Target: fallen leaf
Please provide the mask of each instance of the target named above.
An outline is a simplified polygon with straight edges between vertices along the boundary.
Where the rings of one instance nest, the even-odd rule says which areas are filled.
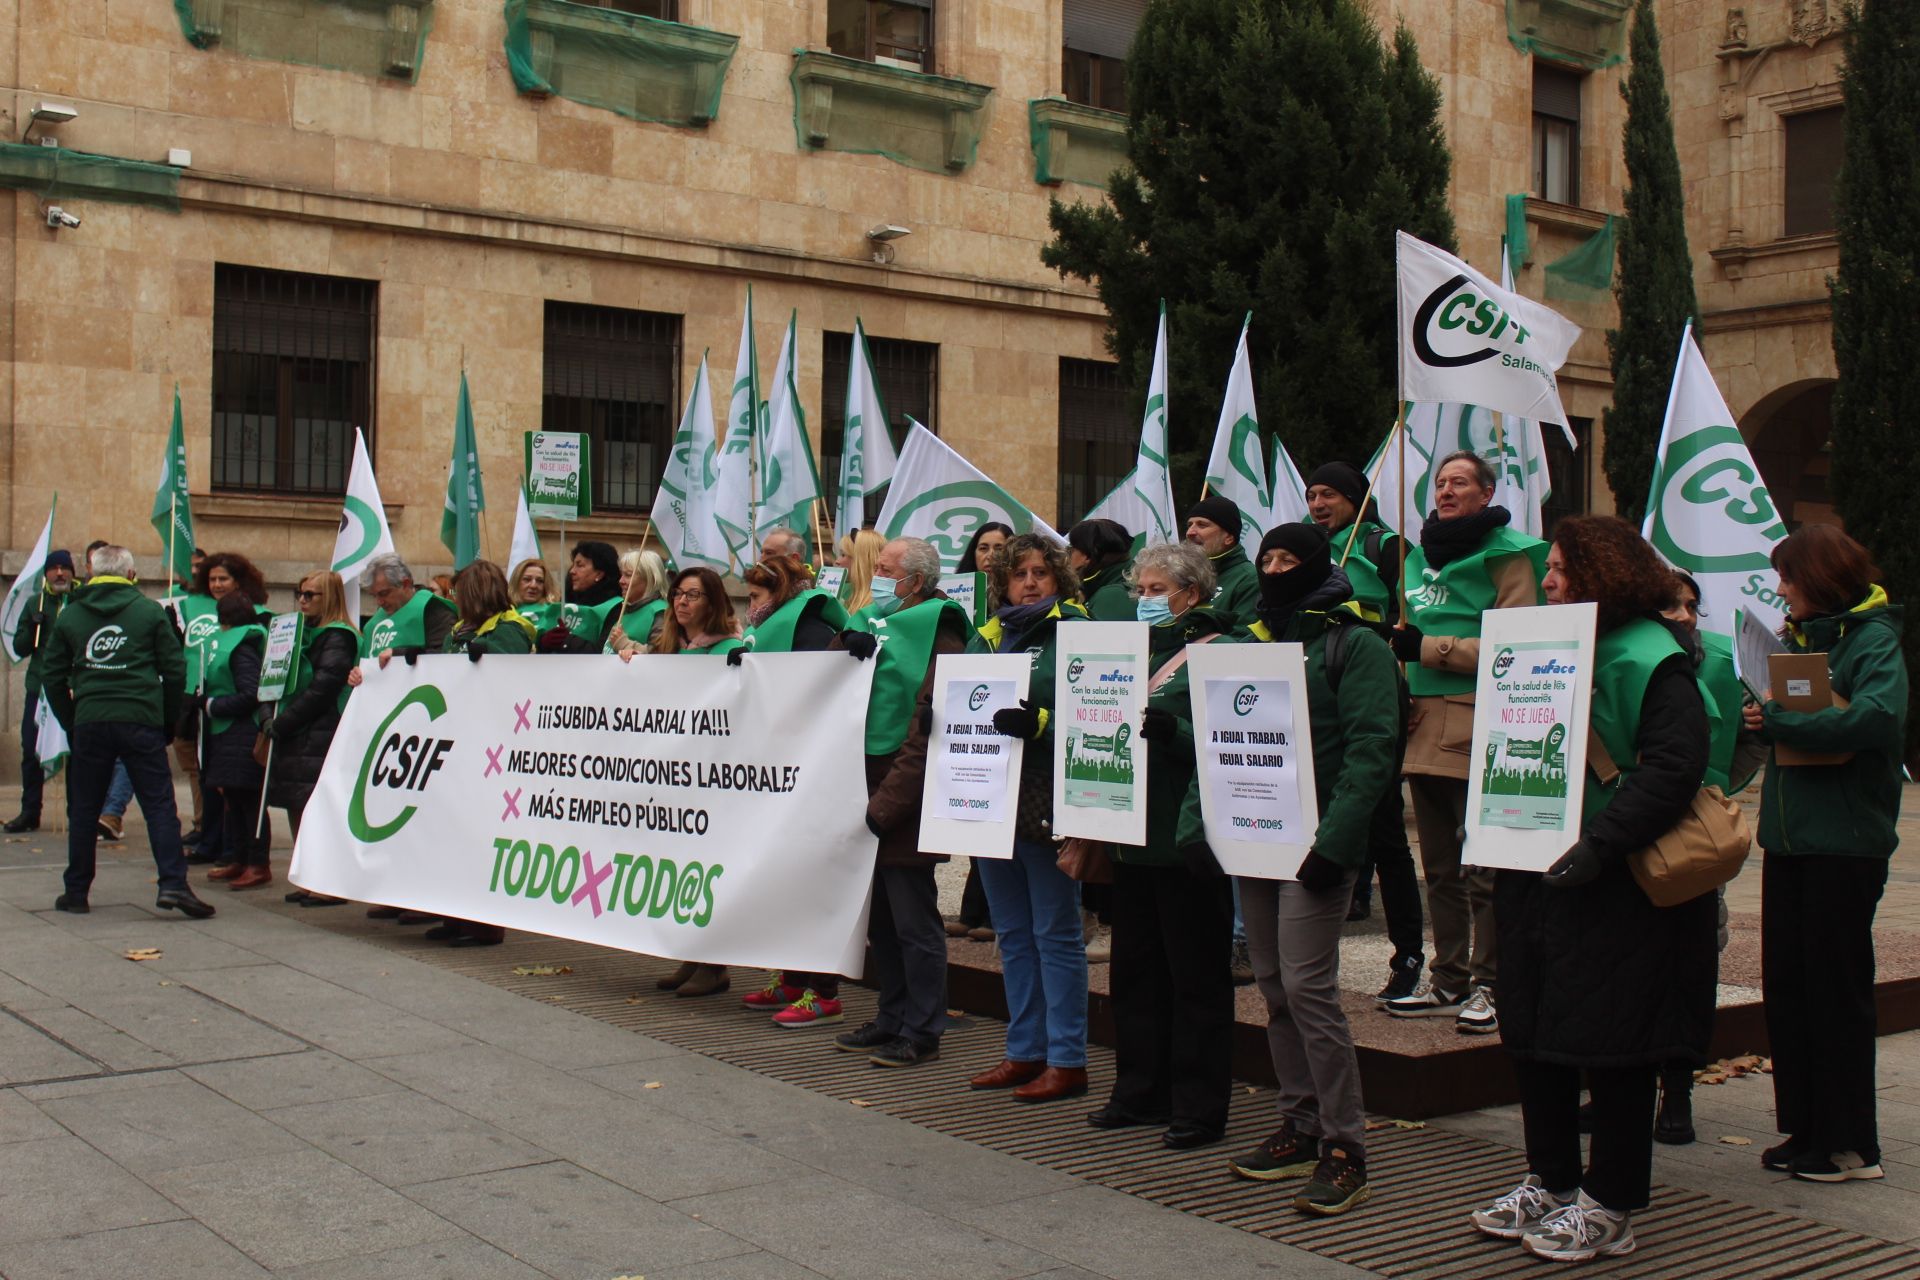
[[[641,997],[637,995],[626,997],[625,1002],[630,1005],[640,1003]]]
[[[1752,1140],[1748,1138],[1739,1136],[1722,1135],[1717,1139],[1720,1144],[1743,1147],[1752,1145]]]
[[[162,987],[171,987],[175,985],[174,983],[168,980],[160,980],[158,986]]]
[[[652,1082],[648,1082],[643,1085],[643,1089],[653,1090],[663,1088],[663,1083],[658,1081]]]
[[[517,976],[559,976],[573,973],[571,966],[561,965],[540,964],[514,966],[511,972]]]
[[[856,1107],[867,1108],[874,1104],[870,1101],[858,1099],[849,1099],[850,1104]]]
[[[1389,1122],[1393,1127],[1404,1130],[1421,1130],[1427,1127],[1426,1122],[1394,1119]]]
[[[150,961],[162,958],[162,950],[158,948],[146,947],[129,949],[124,954],[126,959],[133,961]]]

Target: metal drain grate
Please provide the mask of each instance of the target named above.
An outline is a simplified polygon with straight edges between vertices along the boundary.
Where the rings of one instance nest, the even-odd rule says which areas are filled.
[[[742,976],[758,980],[759,972],[738,970],[733,993],[691,1002],[654,989],[672,963],[577,942],[513,933],[503,946],[458,951],[420,940],[418,931],[367,920],[353,907],[323,913],[299,912],[299,919],[778,1080],[848,1101],[1184,1212],[1253,1233],[1382,1275],[1417,1280],[1478,1280],[1542,1274],[1542,1263],[1512,1245],[1482,1237],[1462,1225],[1467,1207],[1511,1187],[1525,1171],[1517,1151],[1467,1135],[1382,1121],[1367,1139],[1373,1200],[1338,1219],[1309,1219],[1295,1212],[1281,1188],[1235,1179],[1223,1170],[1225,1153],[1254,1145],[1273,1127],[1273,1091],[1236,1085],[1226,1143],[1195,1152],[1167,1153],[1148,1131],[1100,1132],[1085,1126],[1084,1113],[1104,1096],[1113,1076],[1112,1053],[1095,1045],[1090,1051],[1091,1102],[1028,1108],[966,1089],[967,1077],[1000,1059],[1001,1023],[959,1018],[943,1040],[941,1060],[907,1071],[881,1071],[824,1043],[828,1031],[784,1033],[738,1008]],[[1745,1280],[1910,1280],[1920,1273],[1920,1251],[1691,1190],[1656,1185],[1653,1207],[1634,1218],[1641,1248],[1629,1258],[1582,1267],[1583,1277],[1738,1277]],[[848,1026],[872,1016],[874,994],[849,984],[845,992]],[[531,964],[571,966],[571,974],[516,976],[512,968]]]

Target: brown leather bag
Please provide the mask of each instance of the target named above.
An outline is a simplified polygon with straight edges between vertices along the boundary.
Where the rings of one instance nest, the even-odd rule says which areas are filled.
[[[1055,865],[1070,878],[1083,883],[1112,884],[1114,879],[1112,851],[1109,842],[1070,836],[1059,845]]]
[[[1750,851],[1753,837],[1741,807],[1716,786],[1704,785],[1694,795],[1688,809],[1672,827],[1647,846],[1629,855],[1628,865],[1637,883],[1656,907],[1676,906],[1720,887],[1738,876]],[[1604,786],[1612,783],[1621,772],[1596,734],[1589,733],[1588,766]]]

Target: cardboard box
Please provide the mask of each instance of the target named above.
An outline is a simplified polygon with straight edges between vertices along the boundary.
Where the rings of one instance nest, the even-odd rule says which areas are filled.
[[[1827,653],[1784,653],[1770,655],[1768,660],[1770,688],[1773,699],[1786,709],[1798,712],[1814,712],[1849,705],[1847,700],[1833,693]],[[1811,752],[1776,742],[1773,747],[1775,761],[1781,765],[1804,766],[1829,766],[1845,763],[1853,758],[1854,752],[1836,753]]]

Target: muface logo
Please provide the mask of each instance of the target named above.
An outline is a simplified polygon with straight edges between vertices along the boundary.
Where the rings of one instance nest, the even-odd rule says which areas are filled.
[[[448,710],[444,696],[435,686],[423,685],[407,693],[388,714],[370,740],[355,783],[348,811],[349,830],[362,843],[376,843],[397,834],[417,812],[415,804],[404,804],[392,819],[376,825],[367,814],[369,787],[375,788],[376,796],[389,791],[420,793],[443,767],[455,741],[396,729],[395,725],[408,710],[419,706],[430,724]]]
[[[1240,687],[1235,693],[1233,701],[1233,709],[1236,716],[1243,717],[1251,714],[1257,704],[1260,695],[1253,685],[1249,684]]]
[[[1416,356],[1424,363],[1437,367],[1462,367],[1490,359],[1501,353],[1501,346],[1492,345],[1504,338],[1515,347],[1522,347],[1531,333],[1490,298],[1483,296],[1466,274],[1456,274],[1426,297],[1415,313],[1412,336]],[[1485,346],[1461,341],[1485,337]]]
[[[1515,661],[1514,651],[1510,648],[1503,647],[1495,656],[1491,670],[1492,675],[1497,679],[1505,678]]]
[[[122,628],[116,624],[110,624],[92,633],[85,646],[85,659],[91,666],[109,666],[119,654],[127,638]]]
[[[970,711],[977,712],[986,704],[990,696],[986,685],[982,684],[976,686],[969,692],[968,705]]]

